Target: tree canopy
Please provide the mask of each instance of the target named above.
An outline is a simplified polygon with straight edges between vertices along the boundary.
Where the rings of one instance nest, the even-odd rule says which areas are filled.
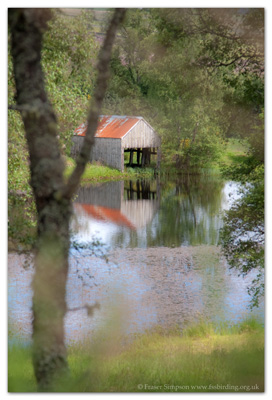
[[[263,106],[264,72],[263,25],[263,9],[241,9],[132,9],[128,13],[122,32],[117,41],[111,66],[113,76],[106,97],[105,110],[120,114],[142,115],[153,124],[163,139],[163,156],[166,163],[175,163],[179,169],[205,166],[218,158],[223,147],[225,139],[231,136],[240,137],[249,137],[252,132],[252,127],[258,123],[258,116]]]

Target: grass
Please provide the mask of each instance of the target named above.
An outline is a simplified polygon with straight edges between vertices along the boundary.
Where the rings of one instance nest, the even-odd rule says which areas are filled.
[[[219,161],[219,165],[222,165],[229,166],[232,164],[236,164],[240,162],[246,155],[248,148],[248,147],[245,141],[240,140],[238,139],[232,138],[228,140],[226,148]]]
[[[61,392],[187,392],[264,392],[264,328],[258,321],[251,319],[229,328],[226,324],[216,325],[204,322],[187,328],[181,333],[178,328],[167,332],[161,328],[136,336],[133,340],[126,344],[121,345],[118,339],[114,345],[107,340],[98,342],[94,341],[70,346],[69,353],[70,377],[56,383],[52,391]],[[30,348],[14,345],[9,350],[9,392],[33,392],[37,390],[32,370]]]
[[[248,147],[245,141],[240,139],[231,138],[227,141],[225,149],[222,153],[220,157],[217,161],[211,163],[209,167],[202,168],[198,171],[203,175],[221,175],[224,168],[239,164],[247,158],[247,153]]]
[[[98,182],[103,182],[117,180],[129,179],[150,178],[154,176],[154,170],[151,168],[143,168],[145,169],[137,168],[126,168],[124,172],[102,165],[99,163],[88,163],[81,179],[81,185]],[[65,178],[67,179],[72,172],[75,165],[75,161],[71,158],[67,157],[66,159],[66,163]]]

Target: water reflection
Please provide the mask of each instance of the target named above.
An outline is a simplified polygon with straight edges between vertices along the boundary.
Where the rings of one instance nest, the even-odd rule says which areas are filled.
[[[222,213],[238,195],[238,188],[236,184],[209,177],[200,180],[196,177],[188,177],[176,182],[142,181],[114,182],[80,189],[74,204],[75,213],[71,227],[74,233],[74,239],[87,244],[93,237],[98,238],[109,247],[108,262],[104,259],[95,257],[87,247],[71,247],[69,271],[67,285],[67,298],[68,310],[65,323],[67,341],[78,340],[85,337],[105,323],[116,317],[117,313],[112,309],[118,310],[120,326],[125,333],[142,331],[157,324],[169,326],[179,324],[182,328],[186,323],[204,318],[214,320],[236,322],[242,319],[250,313],[248,308],[250,301],[246,288],[254,277],[254,272],[244,279],[235,271],[230,271],[225,259],[221,257],[220,250],[217,246],[222,219]],[[9,257],[9,321],[13,330],[17,331],[21,337],[31,338],[31,283],[33,268],[24,269],[22,256],[12,253]],[[100,302],[101,308],[92,318],[88,317],[85,306]],[[264,309],[262,305],[253,313],[263,319]]]
[[[181,180],[174,182],[145,181],[113,182],[81,189],[74,204],[75,214],[72,227],[77,239],[87,241],[95,234],[112,248],[133,248],[137,247],[144,248],[159,246],[174,247],[183,245],[218,244],[219,236],[219,231],[222,226],[222,211],[227,205],[230,192],[230,183],[225,183],[219,179],[209,177],[203,178],[187,176]],[[233,182],[231,191],[235,194],[237,188]]]
[[[116,182],[111,182],[100,185],[80,188],[79,192],[74,204],[74,218],[72,222],[72,230],[77,233],[74,238],[87,241],[95,235],[108,245],[114,246],[115,237],[123,237],[122,244],[124,247],[129,237],[131,232],[140,233],[145,227],[151,223],[159,208],[160,204],[160,190],[158,181],[149,182],[145,180],[132,182],[126,182],[122,181]]]
[[[239,321],[252,314],[263,320],[264,316],[263,304],[252,313],[248,308],[250,300],[246,287],[254,277],[254,273],[244,279],[235,271],[230,271],[224,259],[220,257],[219,247],[214,246],[186,246],[188,247],[170,248],[160,247],[145,249],[118,249],[109,253],[109,262],[92,256],[83,256],[79,265],[71,255],[67,286],[67,300],[68,310],[65,321],[66,342],[83,339],[99,330],[101,326],[118,322],[121,333],[130,333],[141,332],[158,324],[166,327],[177,326],[182,327],[189,323],[204,319],[216,321],[227,321],[232,324]],[[9,293],[9,320],[11,328],[26,340],[30,340],[32,327],[31,296],[31,281],[33,269],[25,270],[22,266],[22,256],[10,254]],[[96,303],[100,304],[100,310],[96,311],[93,317],[89,317],[84,306]]]

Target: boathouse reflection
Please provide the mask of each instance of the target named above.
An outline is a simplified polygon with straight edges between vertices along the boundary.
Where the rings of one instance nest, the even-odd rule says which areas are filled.
[[[131,230],[137,230],[147,225],[152,219],[159,208],[160,202],[160,192],[158,182],[154,181],[151,183],[146,180],[139,180],[135,181],[126,181],[110,182],[94,186],[80,188],[76,199],[74,203],[74,208],[76,216],[83,216],[93,220],[106,222],[125,227]]]

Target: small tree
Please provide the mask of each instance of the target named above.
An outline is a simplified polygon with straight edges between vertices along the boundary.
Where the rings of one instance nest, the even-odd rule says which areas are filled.
[[[72,198],[78,187],[88,159],[93,144],[99,116],[109,77],[109,66],[112,48],[116,32],[125,15],[125,9],[116,9],[109,24],[104,42],[99,55],[97,67],[98,72],[95,90],[88,117],[88,128],[85,139],[74,170],[66,184],[64,178],[64,164],[61,157],[58,138],[57,121],[54,111],[45,91],[44,76],[41,64],[41,57],[43,38],[48,22],[51,18],[51,11],[47,9],[25,9],[9,9],[9,26],[11,34],[11,49],[13,61],[13,69],[16,87],[16,105],[8,108],[20,111],[24,125],[29,154],[31,179],[30,183],[34,195],[37,212],[37,239],[35,257],[35,272],[32,285],[33,289],[33,362],[36,379],[41,390],[47,390],[55,377],[64,372],[68,368],[64,338],[64,319],[66,311],[66,303],[65,296],[68,267],[68,254],[70,241],[69,234],[69,223],[72,212]]]

